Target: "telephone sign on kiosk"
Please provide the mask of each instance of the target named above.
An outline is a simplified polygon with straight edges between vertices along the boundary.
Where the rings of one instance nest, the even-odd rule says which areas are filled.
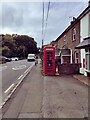
[[[55,75],[55,48],[51,46],[48,46],[44,48],[44,71],[45,75]]]

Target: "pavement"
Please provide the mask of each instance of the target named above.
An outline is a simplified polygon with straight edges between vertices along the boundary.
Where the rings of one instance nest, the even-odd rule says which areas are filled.
[[[85,76],[80,74],[81,75],[74,75],[72,76],[81,82],[89,86],[90,86],[90,77]]]
[[[2,110],[2,118],[87,118],[88,116],[88,86],[87,88],[88,79],[85,77],[81,75],[67,76],[43,76],[42,73],[42,68],[40,62],[38,65],[33,67],[31,71],[21,84],[19,87],[7,102],[3,107]],[[82,82],[86,84],[84,84],[80,83]]]

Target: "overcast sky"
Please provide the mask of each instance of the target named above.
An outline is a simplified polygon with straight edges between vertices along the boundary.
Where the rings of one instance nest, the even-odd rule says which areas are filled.
[[[7,34],[20,34],[28,35],[34,38],[37,43],[38,47],[41,46],[42,42],[42,12],[43,6],[42,2],[7,2],[3,2],[2,5],[2,9],[0,9],[0,18],[2,18],[2,23],[1,25],[0,23],[0,33]],[[44,44],[47,44],[54,40],[69,26],[73,16],[76,17],[78,17],[83,10],[88,6],[88,3],[86,2],[51,2],[50,5],[50,9],[48,18],[48,22],[47,26],[46,33],[44,40]],[[45,2],[45,21],[46,19],[46,18],[48,2]],[[1,26],[2,25],[2,27]]]

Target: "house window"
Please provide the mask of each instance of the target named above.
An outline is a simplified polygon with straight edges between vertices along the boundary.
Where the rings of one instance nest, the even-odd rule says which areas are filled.
[[[89,72],[90,70],[90,50],[87,50],[86,53],[86,68]]]
[[[76,28],[74,28],[73,31],[72,35],[72,39],[73,41],[76,40]]]
[[[75,63],[78,63],[78,52],[75,52]]]
[[[64,35],[64,42],[66,42],[66,35]]]
[[[69,49],[61,49],[61,64],[66,63],[70,63],[71,57],[71,50]]]

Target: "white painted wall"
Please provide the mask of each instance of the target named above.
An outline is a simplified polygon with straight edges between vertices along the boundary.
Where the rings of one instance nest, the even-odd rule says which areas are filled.
[[[80,21],[80,30],[81,42],[83,41],[83,38],[88,37],[89,33],[89,14],[85,15]]]
[[[85,38],[89,36],[90,32],[89,23],[90,25],[89,21],[90,23],[89,16],[90,13],[89,13],[83,17],[80,21],[80,42],[82,42],[84,38]],[[80,73],[85,75],[86,76],[87,76],[87,72],[86,74],[84,67],[83,69],[83,59],[85,59],[85,49],[81,49],[81,61],[82,67],[80,69]]]

